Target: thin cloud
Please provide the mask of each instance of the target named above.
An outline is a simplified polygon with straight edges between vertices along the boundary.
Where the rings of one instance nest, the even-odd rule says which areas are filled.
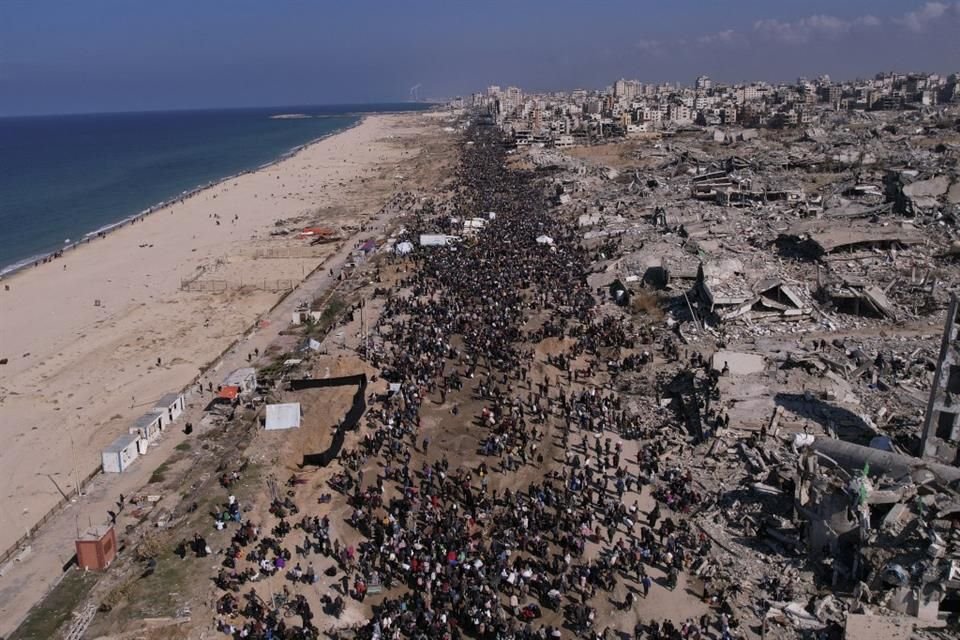
[[[661,41],[653,39],[641,39],[635,43],[635,48],[644,53],[652,55],[661,55],[664,51],[664,47]]]
[[[754,33],[763,38],[789,44],[804,44],[818,38],[834,39],[849,33],[856,29],[866,29],[878,27],[881,23],[880,19],[871,15],[863,16],[848,20],[834,16],[820,14],[803,18],[792,22],[782,21],[775,19],[765,19],[756,21],[753,26]]]
[[[960,2],[953,3],[939,2],[928,2],[916,10],[907,13],[894,21],[915,33],[922,33],[938,22],[946,18],[960,18]]]
[[[733,45],[741,43],[743,39],[739,33],[732,29],[728,29],[722,31],[698,37],[696,41],[700,45],[708,46],[711,45]]]

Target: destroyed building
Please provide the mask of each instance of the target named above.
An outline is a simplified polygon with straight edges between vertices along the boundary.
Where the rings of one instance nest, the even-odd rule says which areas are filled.
[[[825,120],[815,129],[736,137],[689,128],[654,141],[617,143],[630,148],[619,153],[618,180],[604,179],[605,167],[580,154],[574,168],[559,169],[557,180],[586,176],[557,211],[580,217],[585,246],[603,251],[588,284],[611,299],[625,291],[645,304],[621,306],[623,318],[661,328],[667,335],[655,370],[619,381],[621,389],[657,389],[635,407],[667,411],[677,429],[669,445],[671,466],[695,469],[704,492],[714,497],[695,510],[696,527],[714,544],[714,557],[691,570],[710,585],[738,585],[737,606],[753,624],[750,637],[797,638],[820,632],[848,638],[953,638],[960,615],[960,352],[955,295],[960,287],[960,133],[932,126],[952,116],[939,112],[847,113]],[[699,353],[709,359],[711,375],[685,365]],[[654,299],[666,317],[661,322],[644,313]]]

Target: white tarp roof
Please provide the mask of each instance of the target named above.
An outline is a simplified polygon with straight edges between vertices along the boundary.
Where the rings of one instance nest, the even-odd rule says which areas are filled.
[[[553,239],[546,235],[541,235],[536,238],[536,243],[542,244],[553,245]]]
[[[458,237],[444,234],[421,234],[419,238],[419,242],[421,246],[445,246],[459,239]]]
[[[410,253],[414,248],[412,242],[405,241],[397,244],[395,248],[395,252],[400,255],[404,255]]]
[[[267,405],[266,410],[266,430],[279,430],[284,429],[299,428],[301,420],[301,412],[300,403],[286,403],[282,404]]]

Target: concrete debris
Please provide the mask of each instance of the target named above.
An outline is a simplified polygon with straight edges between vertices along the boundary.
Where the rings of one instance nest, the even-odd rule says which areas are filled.
[[[747,132],[724,128],[678,130],[651,140],[622,140],[570,150],[527,149],[532,165],[556,183],[577,180],[576,195],[557,203],[556,212],[576,222],[582,244],[596,259],[586,282],[604,304],[594,323],[617,320],[638,351],[631,370],[622,369],[623,351],[591,344],[611,365],[610,384],[623,394],[628,413],[660,424],[669,417],[674,435],[663,438],[662,472],[692,475],[704,498],[686,512],[712,548],[710,560],[699,560],[690,572],[704,581],[705,599],[720,590],[754,637],[939,638],[943,624],[956,624],[960,605],[960,324],[954,299],[960,284],[960,112],[957,106],[931,110],[837,115],[805,130]]]

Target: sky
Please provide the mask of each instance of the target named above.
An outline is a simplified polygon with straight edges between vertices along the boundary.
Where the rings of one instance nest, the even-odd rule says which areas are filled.
[[[960,72],[960,0],[933,1],[895,0],[271,0],[0,0],[0,116],[39,114],[404,101],[418,84],[420,97],[441,98],[470,94],[494,83],[534,91],[604,88],[620,77],[689,84],[702,72],[721,82],[786,81],[828,74],[835,80],[870,76],[879,71]]]

